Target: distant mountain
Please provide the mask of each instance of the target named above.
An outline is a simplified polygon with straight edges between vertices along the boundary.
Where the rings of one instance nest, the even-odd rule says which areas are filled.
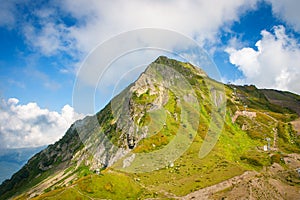
[[[43,147],[26,148],[6,149],[0,149],[0,183],[1,183],[5,180],[10,178],[14,173],[21,169],[21,168],[32,156],[40,151],[45,148],[47,147],[45,146],[41,146]]]
[[[288,108],[294,111],[299,115],[300,115],[300,108],[299,103],[300,105],[300,99],[299,95],[294,94],[289,92],[285,92],[276,90],[264,89],[265,90],[261,90],[268,100],[272,103],[278,105],[282,107]]]
[[[291,123],[298,118],[299,96],[291,93],[269,90],[261,90],[252,85],[247,86],[225,85],[209,78],[205,72],[198,67],[161,56],[147,67],[137,80],[115,97],[111,101],[105,108],[93,116],[89,116],[76,122],[69,128],[64,137],[32,157],[26,165],[0,186],[0,199],[14,198],[19,199],[43,199],[47,198],[58,199],[201,199],[227,199],[293,199],[299,196],[300,182],[296,169],[300,166],[300,138]]]

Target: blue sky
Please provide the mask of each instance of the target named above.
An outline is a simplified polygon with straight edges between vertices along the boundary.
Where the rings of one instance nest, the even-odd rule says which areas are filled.
[[[49,132],[47,136],[54,135],[51,139],[37,139],[36,132],[29,128],[27,133],[20,133],[25,125],[35,122],[38,130],[56,125],[59,130],[64,130],[75,120],[81,117],[81,110],[73,109],[73,93],[74,83],[81,77],[77,75],[87,56],[97,49],[100,44],[125,32],[142,28],[151,28],[171,30],[194,40],[206,51],[211,59],[216,65],[220,75],[217,79],[226,83],[230,82],[238,84],[254,84],[261,88],[271,88],[290,91],[300,94],[299,80],[300,70],[300,18],[298,10],[300,3],[296,0],[281,1],[277,0],[270,0],[262,1],[258,0],[196,1],[152,1],[148,0],[136,1],[100,1],[92,0],[88,1],[80,0],[76,1],[66,0],[61,1],[1,0],[0,29],[0,84],[1,112],[0,123],[1,127],[0,140],[8,147],[15,147],[36,146],[51,142],[62,136],[64,131],[60,133]],[[115,77],[118,71],[126,74],[131,68],[120,69],[122,65],[142,66],[136,72],[132,73],[127,83],[135,79],[148,63],[154,60],[160,54],[173,55],[162,51],[149,52],[145,50],[123,59],[123,64],[121,59],[107,78],[109,84],[100,82],[96,85],[90,85],[91,92],[95,92],[95,98],[94,113],[103,107],[114,93],[98,90],[98,88],[109,90],[114,87],[119,80]],[[40,126],[36,119],[40,115],[48,116],[46,122]],[[53,122],[53,118],[65,121],[59,124]],[[32,111],[30,118],[25,114],[30,107]],[[181,41],[170,39],[168,45],[176,43]],[[26,136],[28,142],[22,142]],[[163,43],[167,41],[154,41]]]

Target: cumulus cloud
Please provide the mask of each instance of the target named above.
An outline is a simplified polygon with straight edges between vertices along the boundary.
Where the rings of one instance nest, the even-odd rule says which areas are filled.
[[[241,49],[227,48],[226,51],[230,56],[230,62],[235,65],[238,69],[242,71],[245,77],[239,80],[235,80],[236,83],[256,84],[258,87],[265,88],[270,88],[293,91],[300,94],[299,82],[300,68],[300,47],[297,42],[293,37],[286,34],[284,26],[281,25],[273,27],[273,33],[265,30],[261,31],[262,38],[256,44],[257,49],[246,47]]]
[[[167,1],[152,1],[148,0],[136,1],[91,1],[88,5],[85,0],[80,0],[75,2],[70,0],[66,0],[62,2],[62,9],[78,20],[84,21],[78,26],[74,26],[70,31],[70,35],[76,40],[78,48],[88,52],[97,44],[113,36],[122,32],[139,28],[159,28],[177,31],[195,39],[200,43],[207,39],[214,40],[218,29],[227,22],[237,20],[240,13],[244,9],[254,7],[256,0],[247,1],[245,0],[234,0],[220,1],[216,0],[208,1],[183,1],[179,0]]]
[[[83,115],[76,113],[72,107],[68,105],[66,105],[62,108],[61,113],[40,108],[37,104],[32,102],[23,105],[19,104],[19,100],[15,98],[11,98],[6,101],[2,100],[0,107],[0,136],[1,146],[5,148],[10,148],[33,147],[45,145],[53,143],[63,136],[67,130],[74,121],[83,117]]]
[[[300,32],[300,18],[299,13],[300,1],[298,0],[286,0],[282,1],[278,0],[266,0],[272,4],[272,9],[273,13],[281,19],[283,20],[293,27],[296,31]]]
[[[24,26],[23,31],[24,31],[24,35],[27,41],[31,46],[40,50],[42,54],[47,55],[45,56],[50,56],[62,50],[64,50],[63,39],[59,38],[62,36],[59,32],[63,32],[65,27],[57,25],[51,22],[42,25],[41,29],[36,29],[32,24],[28,24]]]
[[[40,5],[31,11],[30,15],[18,16],[21,20],[21,24],[17,24],[22,28],[27,41],[33,48],[37,49],[46,56],[58,54],[62,52],[73,53],[78,57],[78,52],[85,54],[90,51],[97,45],[113,36],[123,32],[139,28],[159,28],[177,31],[195,39],[201,44],[206,41],[212,41],[216,40],[216,36],[219,28],[227,23],[237,20],[242,12],[255,7],[257,0],[233,0],[221,1],[215,0],[207,1],[203,0],[193,1],[183,1],[179,0],[165,1],[154,1],[150,0],[134,1],[104,1],[92,0],[88,3],[83,0],[71,1],[73,0],[64,0]],[[26,6],[30,9],[30,0],[29,3],[23,3],[22,7]],[[70,16],[71,22],[66,20],[66,16]],[[18,14],[14,12],[14,19]]]

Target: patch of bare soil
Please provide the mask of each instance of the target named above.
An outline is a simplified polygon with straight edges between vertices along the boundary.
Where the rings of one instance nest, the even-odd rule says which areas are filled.
[[[41,194],[48,188],[58,183],[65,178],[70,175],[71,172],[65,173],[63,172],[65,171],[61,171],[59,172],[58,172],[44,181],[39,184],[26,193],[26,197],[27,195],[29,198],[29,199],[36,196]],[[60,185],[65,184],[69,183],[67,182],[75,178],[75,176],[70,176],[70,177],[60,183]]]
[[[261,199],[265,200],[274,199],[300,200],[300,176],[296,170],[296,169],[300,167],[300,154],[289,154],[284,159],[286,163],[285,168],[275,162],[271,167],[266,168],[259,173],[254,171],[246,172],[243,174],[230,179],[220,183],[194,192],[187,195],[183,199],[225,199]]]
[[[300,118],[298,118],[298,119],[292,122],[291,122],[294,127],[294,128],[300,136]]]
[[[211,199],[211,196],[218,192],[225,191],[237,185],[241,184],[241,182],[250,180],[259,173],[252,171],[248,171],[239,176],[237,176],[212,186],[204,188],[189,194],[181,199]]]

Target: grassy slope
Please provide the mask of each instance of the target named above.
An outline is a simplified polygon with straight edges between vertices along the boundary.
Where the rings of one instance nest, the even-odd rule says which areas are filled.
[[[137,199],[144,190],[136,184],[131,178],[124,174],[116,173],[107,173],[103,176],[93,175],[95,174],[85,176],[77,181],[71,186],[67,188],[60,188],[49,192],[32,199],[46,199],[44,198],[51,199],[76,199],[76,197],[86,199],[92,198],[101,197],[109,199]]]
[[[244,87],[235,86],[240,100],[237,102],[232,100],[233,86],[226,87],[227,105],[227,109],[224,128],[216,145],[210,153],[203,159],[199,159],[199,150],[202,144],[210,122],[209,113],[212,108],[212,104],[210,101],[208,89],[202,77],[189,73],[192,69],[186,70],[186,64],[178,64],[176,61],[174,68],[184,74],[189,75],[189,81],[196,91],[200,105],[201,110],[200,123],[197,134],[192,144],[186,152],[178,159],[174,162],[174,166],[165,168],[147,173],[129,174],[117,171],[112,168],[104,170],[100,175],[85,173],[83,177],[76,181],[71,181],[69,186],[61,188],[50,188],[50,190],[36,199],[42,199],[46,197],[50,199],[64,199],[69,198],[74,199],[78,198],[85,199],[97,197],[101,198],[124,199],[124,197],[133,199],[154,197],[165,198],[171,198],[175,195],[182,196],[198,189],[212,185],[242,173],[247,170],[260,170],[264,166],[268,166],[275,162],[282,164],[279,158],[287,152],[299,152],[299,139],[292,130],[288,122],[295,118],[295,114],[290,110],[271,104],[261,91],[252,86]],[[169,93],[169,101],[165,107],[169,112],[166,117],[167,128],[173,131],[162,130],[155,135],[146,139],[141,142],[139,147],[134,150],[137,152],[150,152],[157,148],[161,148],[171,140],[173,136],[172,131],[176,132],[176,123],[171,115],[179,111],[171,93]],[[278,145],[279,149],[272,158],[269,152],[263,152],[258,148],[266,144],[265,137],[275,138],[272,132],[273,127],[278,129]],[[235,123],[232,123],[231,118],[236,110],[244,110],[244,104],[248,105],[248,110],[257,112],[257,117],[253,120],[246,117],[240,116]],[[147,100],[147,93],[140,99],[135,99],[141,103]],[[244,123],[250,128],[244,130],[240,129]],[[143,124],[148,124],[146,113]],[[20,199],[27,198],[24,194]]]

